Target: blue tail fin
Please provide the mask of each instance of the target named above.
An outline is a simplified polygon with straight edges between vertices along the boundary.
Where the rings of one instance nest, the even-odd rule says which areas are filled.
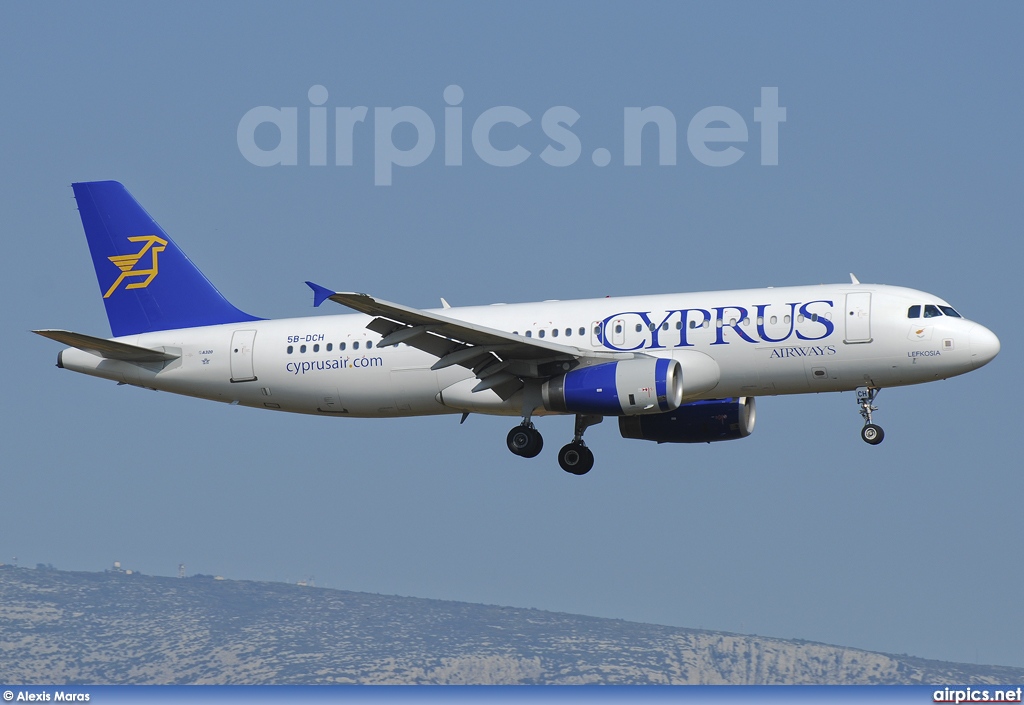
[[[118,337],[153,331],[260,320],[239,310],[229,303],[120,183],[113,181],[72,183],[113,336]]]

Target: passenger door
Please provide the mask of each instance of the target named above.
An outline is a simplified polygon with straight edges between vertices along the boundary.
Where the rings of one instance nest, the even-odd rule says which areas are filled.
[[[231,343],[230,368],[231,376],[230,380],[232,383],[254,381],[258,378],[254,375],[253,361],[253,349],[256,330],[243,330],[233,332]]]
[[[845,323],[845,343],[866,343],[871,342],[870,316],[871,298],[871,292],[858,292],[846,294]]]

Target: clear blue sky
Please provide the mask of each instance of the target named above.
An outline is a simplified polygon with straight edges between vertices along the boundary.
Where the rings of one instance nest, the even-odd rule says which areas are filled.
[[[0,10],[0,199],[6,254],[0,260],[6,397],[0,425],[0,560],[97,571],[116,561],[149,574],[206,573],[241,579],[293,581],[311,576],[324,587],[528,607],[824,642],[940,659],[1024,666],[1024,487],[1018,446],[1022,381],[1020,317],[1024,90],[1021,4],[639,4],[601,12],[591,3],[285,5],[216,4],[130,5],[4,4]],[[341,420],[271,414],[114,385],[54,368],[57,345],[27,332],[44,326],[110,334],[69,183],[95,179],[120,179],[236,306],[262,317],[317,315],[304,279],[414,305],[465,304],[845,281],[848,277],[933,291],[1001,336],[1002,355],[981,371],[949,381],[882,392],[878,419],[888,436],[879,448],[863,444],[852,394],[759,399],[757,429],[745,441],[701,446],[664,446],[620,439],[612,421],[587,432],[599,464],[583,479],[559,471],[552,451],[571,436],[571,419],[541,420],[549,448],[533,462],[514,457],[503,446],[509,419]],[[435,149],[419,167],[395,167],[392,186],[374,186],[374,107],[420,107],[438,128]],[[236,132],[243,114],[260,105],[298,108],[298,165],[255,167],[240,152]],[[369,118],[356,127],[352,166],[335,166],[332,127],[328,166],[309,165],[309,88],[327,88],[326,108],[369,106]],[[735,109],[750,130],[742,158],[730,167],[710,168],[693,157],[685,139],[691,117],[710,105]],[[658,167],[654,141],[645,142],[642,167],[623,166],[623,109],[664,106],[677,118],[677,164]],[[500,168],[482,162],[471,148],[470,127],[485,110],[506,104],[527,112],[530,124],[494,128],[496,147],[524,146],[532,154],[519,166]],[[574,108],[582,157],[561,169],[542,162],[542,114],[554,105]],[[760,164],[761,135],[753,119],[762,87],[775,87],[788,118],[779,128],[779,166]],[[444,165],[444,89],[463,88],[464,165]],[[411,148],[416,135],[408,126],[393,133],[398,147]],[[608,148],[611,164],[595,167],[591,154]],[[254,139],[272,147],[265,125]]]

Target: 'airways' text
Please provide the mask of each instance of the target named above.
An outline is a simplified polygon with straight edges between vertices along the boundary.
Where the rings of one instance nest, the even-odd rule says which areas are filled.
[[[797,346],[774,348],[770,356],[771,359],[802,357],[825,356],[835,355],[837,353],[835,346],[830,345],[828,346],[811,346],[807,347]]]

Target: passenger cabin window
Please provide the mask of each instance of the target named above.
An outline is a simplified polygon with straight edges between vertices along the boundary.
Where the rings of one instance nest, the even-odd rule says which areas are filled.
[[[544,338],[545,336],[545,331],[546,330],[542,329],[538,332],[538,337],[540,338]]]
[[[327,343],[326,348],[326,349],[328,352],[332,351],[333,347],[333,344],[331,343]]]
[[[293,352],[293,346],[289,345],[287,348],[287,352],[288,354],[292,354]]]
[[[354,350],[358,350],[360,345],[359,341],[354,341],[353,344],[353,348]]]
[[[340,342],[342,343],[339,343],[339,349],[340,351],[344,351],[346,349],[346,345],[348,345],[344,342]]]
[[[912,319],[916,318],[920,318],[921,314],[921,305],[914,305],[909,307],[907,317]]]
[[[369,349],[373,347],[373,345],[372,341],[367,341],[366,343],[366,347]]]
[[[578,332],[580,336],[584,336],[585,334],[585,329],[584,327],[580,327]],[[599,332],[599,328],[598,330],[597,328],[595,332]]]
[[[934,305],[929,304],[924,306],[924,317],[927,318],[936,317],[940,317],[942,314],[938,307]]]

